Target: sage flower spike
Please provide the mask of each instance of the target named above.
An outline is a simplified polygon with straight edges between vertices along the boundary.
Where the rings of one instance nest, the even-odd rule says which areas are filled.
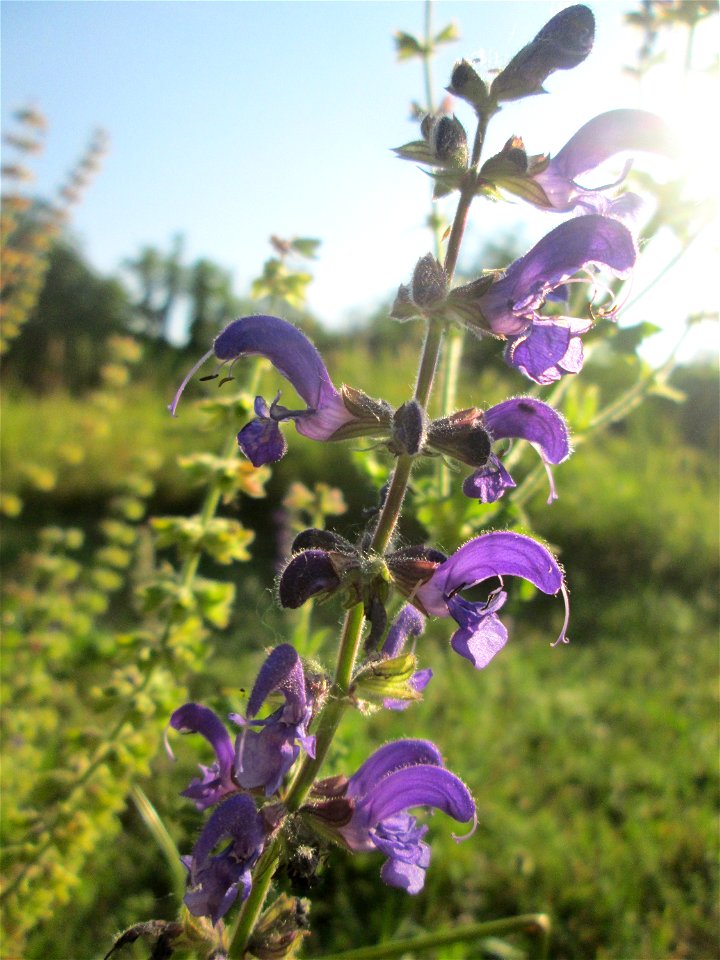
[[[520,397],[505,401],[486,410],[483,415],[483,425],[493,441],[505,439],[522,439],[530,442],[537,448],[547,472],[550,486],[549,503],[557,498],[550,466],[559,464],[569,457],[571,450],[567,425],[561,414],[547,404],[531,397]],[[485,503],[494,502],[502,496],[507,488],[516,487],[515,482],[496,454],[490,453],[487,464],[468,477],[462,486],[465,495]]]
[[[579,372],[583,363],[581,335],[593,325],[590,319],[541,315],[540,311],[547,300],[578,272],[594,265],[606,268],[616,276],[627,277],[635,263],[637,252],[633,235],[618,219],[589,214],[562,223],[539,241],[527,254],[512,263],[501,278],[496,280],[476,300],[479,329],[509,339],[505,360],[539,385],[551,383],[566,374]]]
[[[183,390],[193,374],[213,353],[221,363],[232,362],[246,356],[262,356],[268,359],[282,376],[289,381],[307,406],[302,410],[291,410],[279,405],[279,393],[269,406],[261,396],[255,399],[255,418],[238,433],[238,444],[255,467],[279,460],[286,451],[286,442],[279,429],[279,424],[286,420],[294,421],[298,432],[314,440],[329,440],[337,430],[356,419],[346,406],[340,393],[334,386],[318,351],[305,334],[292,324],[275,316],[259,315],[239,318],[229,324],[215,339],[212,350],[197,363],[183,381],[170,407],[174,415]]]
[[[502,587],[492,592],[485,601],[469,601],[460,595],[461,591],[494,577],[499,578],[502,585],[504,576],[518,576],[532,583],[544,593],[553,595],[561,592],[565,602],[565,619],[561,633],[555,643],[567,642],[566,632],[569,616],[569,602],[564,578],[561,568],[549,550],[536,540],[518,533],[502,531],[487,533],[472,539],[436,567],[431,577],[416,590],[415,598],[428,614],[441,617],[452,616],[458,626],[450,641],[453,650],[468,660],[478,669],[484,668],[505,645],[508,638],[507,630],[497,615],[508,596]]]
[[[337,830],[348,847],[355,852],[380,851],[388,858],[381,871],[383,882],[416,895],[423,887],[431,853],[429,845],[422,840],[429,828],[417,824],[415,817],[407,813],[408,809],[420,806],[434,807],[462,823],[477,821],[475,803],[467,788],[459,778],[445,768],[439,751],[431,742],[419,740],[400,740],[385,745],[375,752],[348,781],[345,796],[352,801],[353,811],[349,822]]]
[[[678,147],[671,130],[660,117],[647,111],[631,109],[618,109],[598,115],[581,127],[540,173],[533,174],[532,179],[542,187],[551,209],[558,212],[567,212],[579,206],[596,213],[613,213],[613,202],[606,198],[603,191],[619,185],[626,176],[627,168],[616,182],[601,187],[587,188],[577,184],[577,178],[599,166],[612,157],[623,152],[648,152],[672,157],[676,155]]]
[[[265,828],[252,798],[246,795],[236,795],[228,799],[217,808],[205,824],[191,855],[180,858],[188,871],[188,889],[183,900],[193,916],[208,916],[215,925],[230,908],[239,896],[242,902],[249,896],[252,885],[251,871],[262,851],[266,838]],[[231,842],[218,854],[212,857],[213,850],[226,839]]]

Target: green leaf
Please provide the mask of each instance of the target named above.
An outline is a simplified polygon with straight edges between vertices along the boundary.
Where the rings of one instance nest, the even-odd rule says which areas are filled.
[[[225,582],[205,579],[200,579],[195,582],[195,594],[200,610],[204,619],[217,628],[224,629],[228,625],[235,596],[235,584]]]
[[[462,189],[465,177],[465,170],[457,171],[446,171],[430,174],[435,181],[435,185],[432,198],[437,199],[447,195],[456,190]]]
[[[428,142],[424,140],[416,140],[408,143],[398,148],[393,148],[393,151],[399,158],[409,160],[414,162],[427,164],[433,166],[439,166],[439,161],[435,156]]]
[[[322,242],[321,240],[312,238],[295,238],[290,243],[291,248],[300,255],[309,259],[315,259],[317,256],[317,252]]]
[[[514,195],[542,209],[552,209],[552,205],[541,185],[531,178],[525,177],[504,176],[493,178],[494,186]]]
[[[455,22],[451,22],[445,27],[435,36],[433,41],[436,45],[458,41],[460,38],[459,28]]]
[[[651,336],[660,331],[660,327],[648,321],[644,321],[632,326],[626,327],[612,327],[613,333],[607,337],[607,343],[614,351],[625,354],[634,354],[647,337]]]
[[[425,47],[412,35],[401,31],[397,31],[394,36],[394,40],[397,56],[400,61],[406,60],[415,57],[421,57],[425,55],[426,51]]]
[[[365,666],[357,675],[352,689],[359,698],[380,701],[388,698],[412,701],[421,699],[421,694],[410,686],[410,681],[416,670],[417,663],[414,654],[408,653],[392,659],[375,661]]]
[[[595,384],[583,384],[579,381],[575,381],[565,400],[563,412],[575,432],[582,432],[588,428],[598,413],[600,398],[599,387]]]

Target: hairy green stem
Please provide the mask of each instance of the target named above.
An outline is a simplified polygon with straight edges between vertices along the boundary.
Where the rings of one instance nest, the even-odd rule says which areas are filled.
[[[513,933],[523,933],[529,936],[537,937],[540,942],[539,955],[546,956],[550,930],[550,919],[544,914],[529,914],[500,920],[469,924],[408,939],[386,942],[376,946],[353,949],[337,954],[327,955],[317,960],[390,960],[410,952],[415,952],[463,942],[476,941],[486,937],[507,935]]]
[[[464,330],[453,325],[448,329],[443,362],[441,404],[440,412],[443,417],[452,412],[456,404],[457,390],[464,344]],[[442,457],[438,461],[437,475],[439,495],[444,499],[449,496],[451,491],[451,473]]]

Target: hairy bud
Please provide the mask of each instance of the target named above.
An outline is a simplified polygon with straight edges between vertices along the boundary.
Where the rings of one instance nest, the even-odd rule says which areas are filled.
[[[467,167],[468,155],[467,135],[461,123],[453,116],[441,116],[432,126],[429,139],[435,157],[444,165],[463,169]]]
[[[415,268],[411,284],[410,293],[412,300],[418,307],[423,308],[429,307],[443,300],[447,290],[447,276],[441,264],[432,254],[427,254],[418,261]]]
[[[544,92],[542,86],[547,77],[557,69],[567,70],[579,65],[591,52],[594,40],[595,21],[591,10],[582,3],[567,8],[551,18],[533,40],[520,51],[494,80],[489,94],[496,101],[509,101]]]
[[[464,59],[455,64],[451,77],[451,82],[447,89],[453,95],[471,104],[476,110],[479,115],[484,113],[488,103],[488,93],[487,86],[469,62]]]
[[[396,455],[416,455],[422,451],[426,439],[428,418],[423,408],[416,399],[411,399],[396,410],[393,419],[391,439],[389,447]]]

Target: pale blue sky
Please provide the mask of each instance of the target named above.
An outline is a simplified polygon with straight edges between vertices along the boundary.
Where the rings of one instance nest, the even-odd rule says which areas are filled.
[[[333,326],[370,308],[408,276],[416,259],[430,248],[423,224],[428,211],[428,179],[411,164],[396,160],[388,149],[416,137],[416,126],[408,120],[408,102],[422,97],[420,62],[397,64],[391,39],[394,29],[422,32],[422,2],[38,2],[6,0],[2,4],[2,122],[7,130],[10,111],[31,101],[47,115],[50,124],[45,154],[35,162],[38,192],[50,192],[77,158],[94,125],[109,132],[112,146],[102,170],[74,215],[73,226],[91,263],[110,272],[145,243],[166,247],[175,232],[184,233],[188,258],[205,255],[232,270],[242,292],[267,258],[269,234],[318,236],[323,243],[310,305]],[[575,71],[555,73],[546,84],[553,95],[506,107],[491,128],[491,150],[514,132],[523,135],[531,152],[554,151],[589,117],[615,107],[641,105],[639,90],[621,78],[620,67],[630,61],[639,36],[620,30],[629,3],[596,2],[597,38],[593,55]],[[446,47],[434,66],[435,94],[439,99],[455,59],[480,57],[482,67],[501,67],[565,2],[457,2],[446,0],[434,6],[436,29],[455,19],[462,40]],[[498,228],[517,231],[522,221],[528,244],[559,222],[521,206],[476,205],[465,254],[471,261],[484,240]],[[470,125],[463,103],[457,114]]]

